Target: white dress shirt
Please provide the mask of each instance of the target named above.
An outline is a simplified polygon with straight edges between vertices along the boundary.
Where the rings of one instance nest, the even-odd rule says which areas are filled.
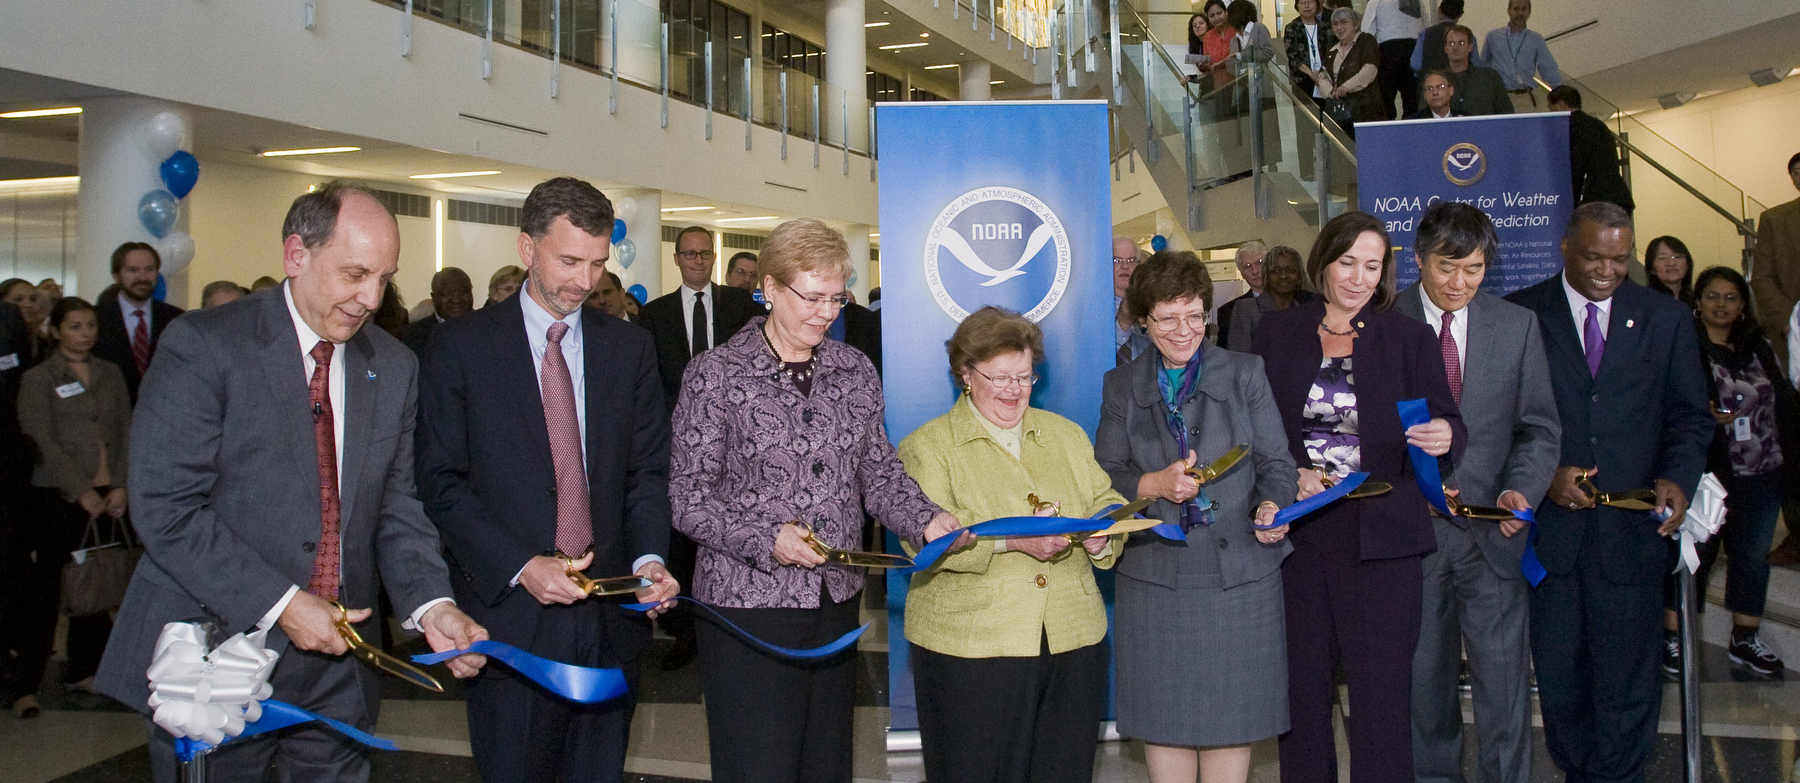
[[[697,296],[706,306],[706,332],[704,336],[708,348],[716,347],[714,340],[717,311],[715,285],[709,281],[704,288],[697,290],[684,285],[678,289],[681,297],[684,330],[687,334],[689,347],[693,345],[694,338],[692,326]]]
[[[1585,342],[1586,306],[1591,303],[1596,305],[1599,310],[1598,321],[1603,340],[1609,336],[1611,298],[1599,301],[1591,301],[1570,285],[1565,272],[1559,276],[1574,322],[1575,330],[1585,352],[1587,347]]]
[[[129,345],[139,319],[143,320],[145,328],[147,334],[154,334],[153,327],[153,301],[138,303],[130,299],[122,290],[117,296],[125,322],[127,341]]]
[[[1468,307],[1466,306],[1452,313],[1451,330],[1456,346],[1459,368],[1466,373],[1467,364],[1466,359],[1468,324]],[[1445,311],[1438,307],[1426,293],[1421,289],[1420,296],[1427,322],[1441,338],[1442,319]]]
[[[343,473],[344,444],[346,412],[345,401],[345,349],[342,343],[334,343],[328,374],[328,395],[333,413],[334,433],[336,448],[337,473],[341,477]],[[311,355],[312,348],[325,339],[316,334],[299,314],[294,302],[290,284],[284,283],[282,288],[288,311],[291,316],[302,358],[304,382],[309,386],[317,364]],[[293,584],[268,613],[257,623],[257,627],[266,630],[274,625],[301,587]],[[415,609],[402,625],[409,630],[418,630],[420,620],[428,610],[439,603],[454,602],[450,597],[441,597],[426,602]],[[344,523],[340,519],[340,533]]]
[[[1790,317],[1787,341],[1787,346],[1789,357],[1789,366],[1790,382],[1800,388],[1800,304],[1797,304]]]
[[[1370,0],[1366,7],[1361,27],[1362,31],[1371,33],[1379,43],[1399,39],[1414,40],[1424,28],[1423,18],[1410,16],[1400,11],[1398,0]]]

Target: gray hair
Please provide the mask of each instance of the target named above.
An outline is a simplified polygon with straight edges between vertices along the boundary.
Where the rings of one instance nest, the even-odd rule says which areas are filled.
[[[1582,221],[1590,221],[1603,229],[1633,228],[1633,222],[1630,214],[1621,207],[1609,202],[1596,201],[1583,204],[1576,208],[1567,223],[1563,239],[1567,240],[1572,239],[1578,234]]]
[[[292,203],[283,223],[281,239],[285,242],[288,236],[299,236],[305,248],[315,250],[329,241],[335,230],[337,219],[345,197],[352,193],[359,193],[380,204],[379,200],[371,190],[363,185],[341,181],[332,181],[296,198]]]
[[[1254,254],[1266,258],[1269,252],[1269,248],[1265,243],[1260,240],[1252,240],[1240,246],[1236,252],[1237,256],[1242,256],[1248,254]]]
[[[1338,8],[1331,13],[1330,21],[1334,24],[1339,21],[1348,21],[1355,25],[1360,25],[1361,16],[1356,12],[1349,8]]]

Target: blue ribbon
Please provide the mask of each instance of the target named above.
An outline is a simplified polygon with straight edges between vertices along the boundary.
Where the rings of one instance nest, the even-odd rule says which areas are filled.
[[[1539,535],[1539,531],[1533,511],[1527,510],[1513,512],[1516,518],[1528,523],[1526,546],[1521,559],[1521,567],[1523,575],[1530,585],[1536,587],[1547,575],[1547,570],[1542,564],[1535,550]]]
[[[1031,537],[1090,532],[1110,527],[1113,523],[1107,516],[1123,506],[1112,503],[1091,518],[1023,516],[999,518],[976,524],[940,537],[928,543],[913,557],[914,565],[910,568],[897,570],[900,575],[909,575],[929,568],[950,549],[965,531],[980,537]],[[1163,523],[1149,529],[1154,533],[1169,540],[1186,541],[1186,536],[1179,525]],[[1105,522],[1097,528],[1095,522]]]
[[[466,649],[412,656],[413,662],[427,665],[440,663],[467,653],[480,653],[505,664],[520,675],[573,702],[588,704],[606,701],[625,694],[628,689],[621,669],[583,667],[549,660],[502,642],[481,639]]]
[[[687,596],[677,596],[675,600],[689,602],[743,640],[766,651],[781,657],[800,660],[816,659],[831,656],[853,645],[869,627],[867,623],[823,646],[803,649],[781,647],[765,641],[730,621],[711,606]],[[657,603],[624,604],[625,609],[637,611],[647,611],[661,605]]]
[[[1417,485],[1428,502],[1442,514],[1450,516],[1451,512],[1445,495],[1437,458],[1425,453],[1422,449],[1408,444],[1408,453]],[[1427,423],[1432,419],[1425,398],[1401,401],[1397,405],[1403,430],[1418,425]]]
[[[274,700],[265,700],[260,703],[262,713],[258,721],[246,721],[244,729],[238,736],[227,739],[225,743],[300,724],[315,721],[322,722],[352,740],[371,747],[386,750],[397,750],[397,746],[391,742],[363,731],[345,722],[320,715],[285,702]],[[212,750],[215,746],[198,739],[179,737],[174,740],[177,759],[184,763],[191,762],[196,755]]]
[[[1321,492],[1299,501],[1278,511],[1272,524],[1267,526],[1253,524],[1254,528],[1262,530],[1271,529],[1287,525],[1312,512],[1347,495],[1359,487],[1370,476],[1365,471],[1350,474],[1333,486]]]

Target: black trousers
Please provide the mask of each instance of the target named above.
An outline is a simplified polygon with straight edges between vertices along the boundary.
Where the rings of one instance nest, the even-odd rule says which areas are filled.
[[[638,683],[636,660],[620,661],[601,613],[618,610],[591,599],[568,605],[543,606],[529,651],[548,659],[583,666],[623,669],[631,693],[610,701],[589,705],[570,702],[517,675],[502,664],[490,662],[477,677],[467,681],[466,696],[471,751],[484,783],[576,783],[618,783],[623,780],[626,751]]]
[[[1106,692],[1105,648],[1096,644],[1053,655],[1044,637],[1036,657],[959,658],[913,645],[912,658],[926,778],[931,783],[1085,783],[1091,780]]]
[[[1419,88],[1417,78],[1411,69],[1410,60],[1416,44],[1415,38],[1391,40],[1379,43],[1380,62],[1378,66],[1377,80],[1381,91],[1383,119],[1393,120],[1416,111],[1419,103]],[[1395,101],[1397,95],[1400,100],[1400,110],[1396,110]]]
[[[673,577],[683,586],[692,586],[696,567],[697,545],[685,535],[671,529],[669,540],[669,556],[665,564]],[[663,629],[678,641],[693,644],[695,639],[695,625],[696,615],[690,604],[678,603],[676,607],[659,617],[657,621]]]
[[[71,552],[80,546],[89,516],[78,504],[65,502],[56,490],[32,486],[27,492],[26,513],[21,520],[17,542],[21,547],[22,590],[13,600],[11,643],[19,656],[12,662],[6,689],[10,698],[37,693],[53,650],[60,609],[62,567],[71,561]],[[113,625],[109,612],[70,617],[67,640],[67,665],[61,676],[65,682],[75,682],[95,674]],[[104,517],[99,521],[103,543],[110,543],[111,519]]]
[[[716,783],[846,783],[851,780],[855,693],[855,653],[849,650],[813,663],[778,658],[746,643],[712,621],[697,622],[698,660],[707,718],[712,780]],[[822,595],[820,608],[719,608],[720,614],[755,636],[778,646],[800,648],[824,645],[857,627],[859,594],[839,604]]]
[[[235,740],[208,755],[208,780],[212,783],[259,783],[273,764],[277,780],[287,783],[312,783],[319,781],[358,783],[369,780],[371,750],[316,722],[244,740]],[[376,721],[361,683],[359,668],[368,665],[348,656],[328,656],[289,648],[282,655],[270,679],[276,698],[373,733]],[[153,779],[159,783],[176,782],[173,737],[147,720]]]
[[[1335,668],[1341,663],[1347,671],[1351,714],[1346,721],[1353,783],[1411,783],[1415,777],[1411,744],[1411,665],[1421,625],[1423,579],[1422,556],[1366,561],[1360,559],[1360,532],[1355,514],[1327,511],[1323,517],[1304,526],[1293,537],[1295,549],[1282,566],[1287,635],[1291,729],[1278,743],[1282,783],[1326,783],[1338,779],[1332,718]]]
[[[1662,624],[1663,580],[1655,578],[1624,585],[1607,578],[1594,535],[1590,534],[1583,543],[1571,574],[1549,574],[1531,593],[1531,643],[1539,687],[1546,746],[1550,756],[1572,783],[1595,781],[1643,781],[1656,736],[1662,695],[1660,662]]]

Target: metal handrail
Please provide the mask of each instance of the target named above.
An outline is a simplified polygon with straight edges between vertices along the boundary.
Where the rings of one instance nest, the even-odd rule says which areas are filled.
[[[1674,173],[1662,164],[1649,156],[1625,139],[1621,138],[1617,142],[1626,149],[1640,158],[1710,208],[1732,223],[1739,233],[1754,243],[1756,236],[1756,229],[1751,221],[1740,218],[1723,206]]]

